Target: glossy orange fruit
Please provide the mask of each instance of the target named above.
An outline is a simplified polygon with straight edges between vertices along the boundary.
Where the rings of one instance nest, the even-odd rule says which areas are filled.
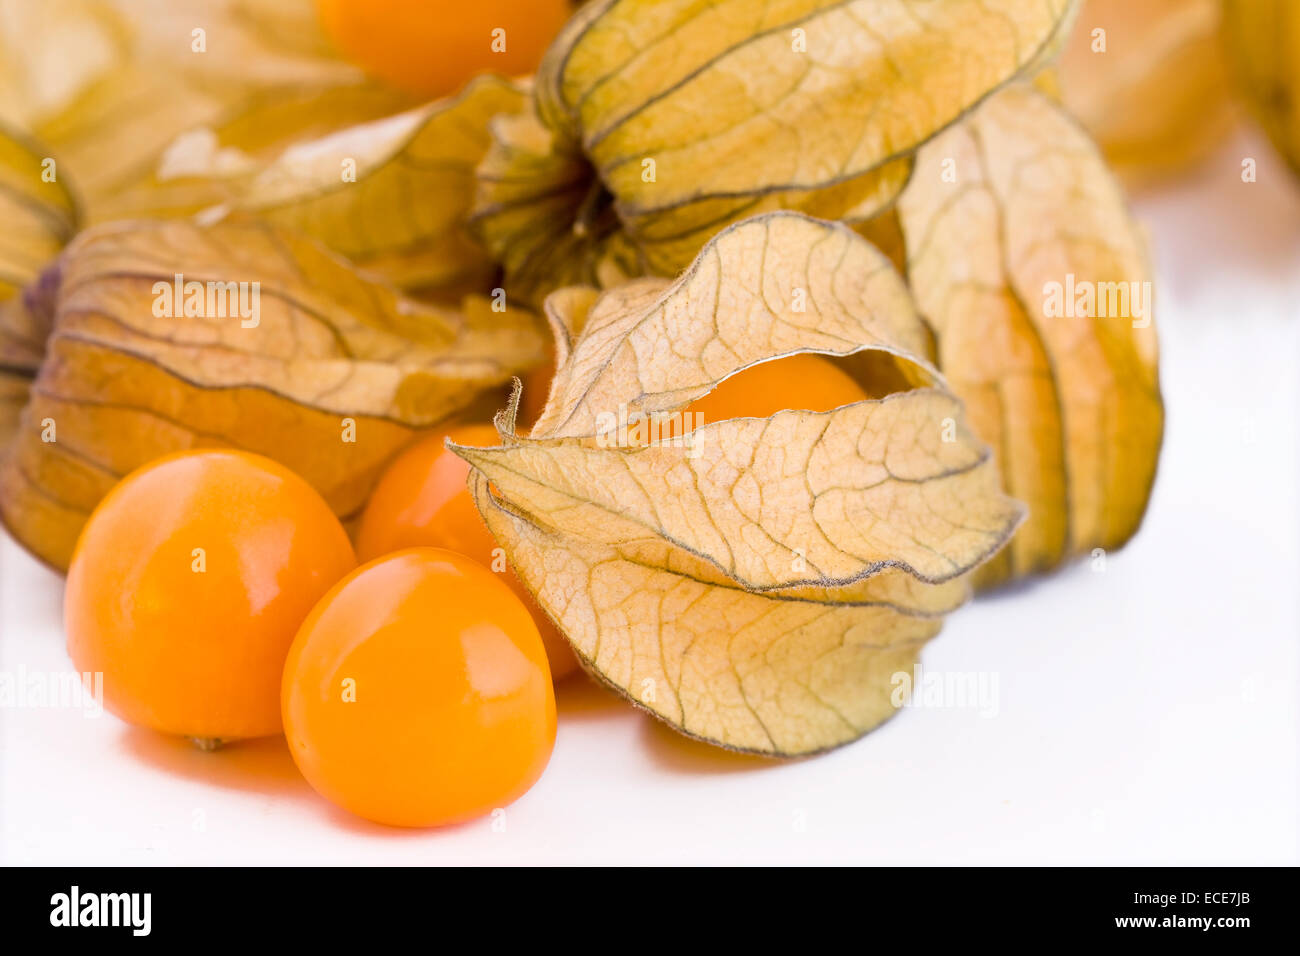
[[[510,76],[534,73],[545,51],[572,11],[567,0],[349,0],[318,0],[319,14],[326,33],[343,54],[371,74],[393,86],[419,96],[433,98],[453,94],[476,73],[489,72]]]
[[[540,417],[549,397],[550,386],[556,371],[555,353],[551,351],[546,361],[521,376],[522,390],[517,419],[517,433],[526,435]]]
[[[67,647],[78,672],[102,672],[106,708],[130,723],[205,741],[274,735],[281,731],[279,694],[284,658],[300,624],[317,600],[356,563],[347,535],[323,499],[302,478],[269,459],[237,450],[209,450],[168,455],[129,474],[98,504],[81,533],[70,565],[65,596]]]
[[[545,652],[528,609],[495,574],[461,554],[431,547],[400,551],[363,566],[335,585],[304,621],[285,662],[282,692],[283,720],[291,755],[310,784],[330,801],[366,819],[393,826],[426,827],[465,821],[506,805],[527,791],[542,773],[550,757],[556,733],[555,702]]]
[[[794,409],[822,412],[867,399],[869,395],[851,376],[826,357],[810,353],[797,353],[749,367],[724,380],[714,391],[692,403],[685,411],[702,415],[703,424],[741,417],[768,417],[781,410]],[[688,424],[693,427],[699,419],[690,419]]]
[[[483,447],[500,443],[495,427],[487,424],[465,424],[451,426],[416,442],[393,461],[376,485],[362,517],[357,539],[357,552],[362,562],[402,549],[421,546],[445,548],[466,555],[494,572],[525,604],[533,614],[551,662],[551,673],[556,680],[575,670],[578,664],[567,642],[506,564],[504,553],[487,528],[467,488],[469,464],[444,446],[447,438],[458,444]]]

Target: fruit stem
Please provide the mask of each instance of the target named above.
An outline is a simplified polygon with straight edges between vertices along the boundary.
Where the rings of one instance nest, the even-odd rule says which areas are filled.
[[[597,225],[606,226],[602,221],[610,218],[613,198],[598,176],[596,176],[578,209],[575,216],[573,227],[574,234],[582,239],[595,233]]]
[[[224,743],[223,739],[212,737],[188,737],[187,739],[198,749],[205,752],[211,752],[216,750],[221,747]]]

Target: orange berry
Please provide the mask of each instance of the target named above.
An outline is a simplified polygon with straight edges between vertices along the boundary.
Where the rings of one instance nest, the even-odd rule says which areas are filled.
[[[127,475],[97,506],[80,535],[70,566],[64,600],[68,651],[79,672],[102,672],[106,708],[130,723],[201,740],[235,739],[280,734],[279,684],[285,656],[300,623],[323,593],[357,563],[346,533],[321,496],[294,472],[262,456],[231,450],[207,450],[165,456]]]
[[[541,416],[549,396],[550,387],[556,371],[555,355],[553,349],[544,363],[528,371],[521,376],[523,388],[517,417],[518,433],[526,435]]]
[[[327,34],[344,55],[371,74],[393,86],[419,96],[433,98],[453,94],[476,73],[489,72],[510,76],[532,73],[571,12],[568,0],[477,0],[471,3],[430,0],[318,0],[319,17]]]
[[[867,399],[868,393],[848,374],[826,357],[810,353],[798,353],[752,366],[723,381],[714,391],[692,403],[685,412],[702,414],[704,424],[740,417],[768,417],[781,410],[796,409],[822,412]]]
[[[306,617],[285,662],[282,690],[283,721],[292,756],[309,783],[327,799],[368,820],[395,826],[439,826],[478,817],[519,797],[540,777],[550,757],[556,733],[555,703],[546,655],[529,611],[495,574],[465,556],[441,549],[419,548],[398,552],[362,566],[337,584]]]
[[[357,538],[358,557],[364,562],[401,549],[416,547],[438,547],[464,554],[490,569],[498,566],[496,550],[500,547],[487,528],[466,486],[470,468],[463,459],[444,447],[447,438],[458,444],[483,447],[500,443],[495,426],[485,424],[454,425],[416,442],[396,458],[379,480],[363,514]],[[577,662],[567,642],[512,571],[507,569],[497,576],[530,608],[547,651],[553,677],[558,680],[577,668]]]

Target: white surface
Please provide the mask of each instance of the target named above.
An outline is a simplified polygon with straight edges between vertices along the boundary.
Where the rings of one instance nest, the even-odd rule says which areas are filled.
[[[280,740],[245,745],[212,754],[71,709],[0,709],[0,861],[11,863],[383,863],[604,861],[625,863],[835,861],[905,864],[937,862],[1242,863],[1297,862],[1298,601],[1300,533],[1297,415],[1300,407],[1300,193],[1258,142],[1235,143],[1200,177],[1142,199],[1138,211],[1154,233],[1168,429],[1154,498],[1142,533],[1098,574],[1086,564],[959,611],[923,656],[928,670],[985,672],[999,681],[996,717],[973,708],[909,709],[861,741],[822,758],[783,764],[724,754],[687,741],[578,678],[561,690],[559,740],[543,781],[507,811],[503,833],[487,819],[442,832],[396,832],[354,820],[320,800],[298,776]],[[60,628],[61,583],[6,539],[0,540],[0,670],[68,671]],[[1238,176],[1241,155],[1261,156],[1260,183],[1244,186]]]

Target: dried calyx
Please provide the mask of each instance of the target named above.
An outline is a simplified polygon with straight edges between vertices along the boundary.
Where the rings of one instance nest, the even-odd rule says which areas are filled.
[[[908,16],[876,0],[828,4],[808,0],[755,9],[732,3],[667,9],[644,0],[607,0],[584,7],[548,52],[534,84],[533,107],[493,123],[493,144],[480,166],[473,222],[488,249],[505,268],[511,291],[537,302],[553,289],[577,282],[608,286],[632,275],[678,275],[711,235],[732,222],[771,210],[790,209],[833,220],[862,223],[889,206],[907,182],[914,150],[996,88],[1037,68],[1060,45],[1069,23],[1069,0],[1001,0],[997,4],[964,0],[912,7]]]
[[[735,749],[782,755],[815,752],[854,739],[894,713],[891,675],[909,668],[946,613],[966,599],[969,572],[1000,548],[1022,518],[1021,508],[1002,493],[988,450],[962,423],[962,409],[927,356],[929,337],[900,277],[885,257],[851,230],[793,213],[771,213],[730,227],[712,239],[679,280],[642,279],[606,292],[570,288],[547,299],[560,360],[547,405],[528,437],[514,436],[513,408],[498,419],[501,447],[456,449],[476,468],[472,483],[481,512],[538,602],[558,623],[587,667],[610,685],[687,733]],[[619,415],[673,415],[750,365],[802,352],[840,356],[868,394],[884,395],[824,412],[794,411],[714,422],[662,441],[625,440]]]

